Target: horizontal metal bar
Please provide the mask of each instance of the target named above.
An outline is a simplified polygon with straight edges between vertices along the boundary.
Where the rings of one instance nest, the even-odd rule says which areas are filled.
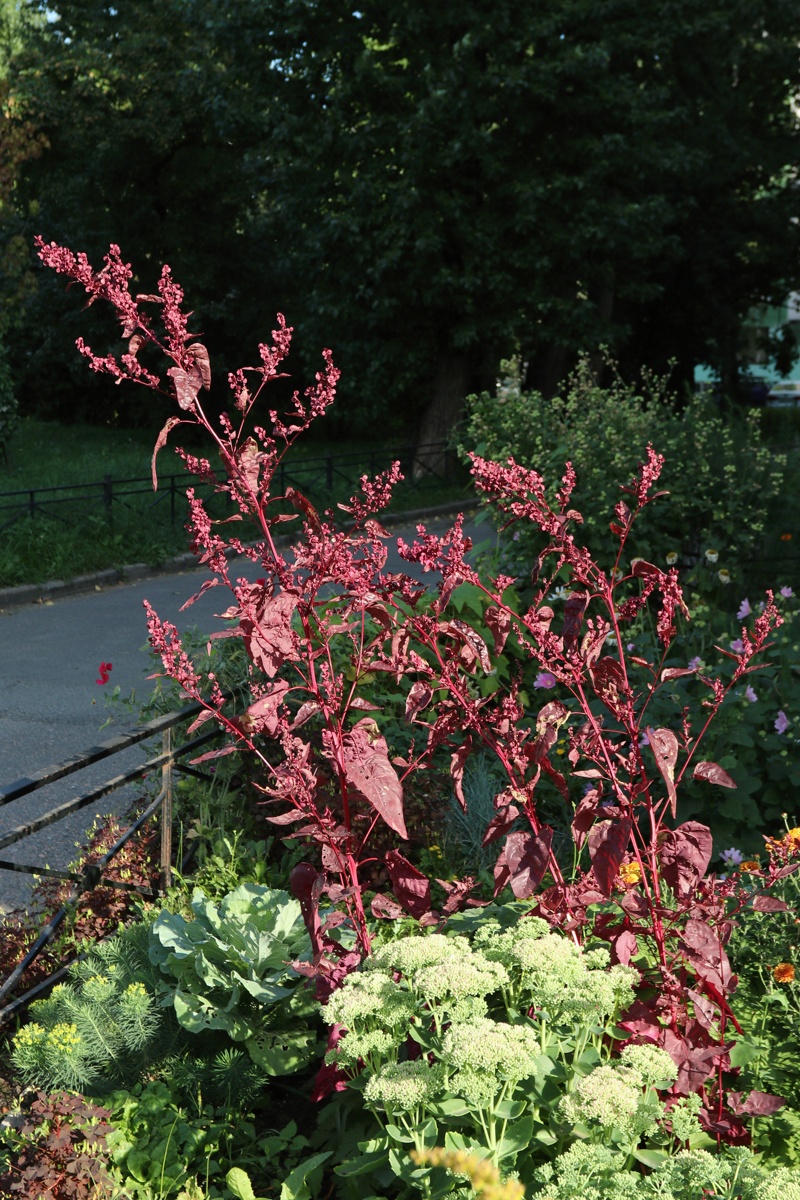
[[[0,869],[38,876],[57,878],[66,881],[81,882],[85,876],[74,872],[60,871],[46,867],[16,863],[6,860],[0,860]],[[136,892],[150,899],[157,898],[158,893],[151,888],[145,886],[122,881],[117,881],[104,877],[100,877],[94,886],[103,887]]]
[[[197,702],[181,710],[168,714],[136,727],[124,734],[91,747],[80,755],[43,769],[0,789],[0,806],[25,796],[47,785],[159,733],[200,712],[203,706]]]
[[[81,953],[59,968],[53,973],[7,1005],[0,1009],[0,1026],[37,998],[68,976],[70,970],[77,962],[82,961],[87,957],[86,953]],[[196,846],[193,842],[184,854],[181,865],[181,872],[184,873],[196,852]],[[7,980],[0,992],[0,996],[8,993],[9,989]],[[17,979],[21,977],[22,972],[18,972]],[[101,942],[108,939],[102,937]]]
[[[176,755],[188,753],[219,735],[220,730],[213,730],[168,753],[157,756],[85,794],[68,801],[25,825],[19,826],[0,838],[0,851],[43,829],[128,784],[136,781],[145,773],[175,759]]]

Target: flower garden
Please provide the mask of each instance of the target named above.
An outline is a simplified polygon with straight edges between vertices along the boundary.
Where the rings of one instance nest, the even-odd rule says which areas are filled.
[[[178,449],[189,473],[228,498],[231,516],[214,521],[189,486],[192,535],[210,586],[219,589],[220,626],[196,644],[148,608],[149,639],[163,675],[160,702],[174,708],[186,696],[203,707],[186,732],[216,724],[224,741],[196,761],[204,776],[181,784],[179,822],[198,847],[196,871],[175,881],[161,903],[103,903],[103,888],[61,941],[64,957],[81,952],[69,974],[5,1033],[0,1193],[17,1198],[228,1200],[470,1196],[594,1200],[800,1197],[800,1092],[797,912],[800,827],[794,807],[799,606],[789,582],[729,599],[779,481],[751,426],[746,488],[719,419],[692,408],[682,485],[654,438],[634,472],[615,478],[614,428],[622,441],[641,415],[619,391],[600,425],[580,422],[592,381],[580,376],[552,440],[513,452],[528,406],[511,369],[497,397],[474,399],[468,427],[473,484],[500,532],[493,550],[475,556],[459,516],[442,538],[424,529],[398,549],[416,575],[386,571],[387,532],[379,522],[400,472],[392,467],[335,512],[319,513],[297,489],[272,490],[281,456],[332,404],[338,376],[331,354],[288,418],[270,410],[267,384],[280,376],[292,334],[282,317],[255,365],[230,374],[229,413],[207,415],[212,370],[167,267],[154,294],[131,295],[132,272],[112,246],[101,271],[67,249],[38,242],[42,261],[113,307],[128,348],[118,359],[77,343],[92,370],[171,395],[175,408],[156,443],[152,465],[184,425],[208,438],[209,458]],[[33,938],[22,914],[7,924],[2,966],[6,975]],[[118,868],[144,882],[155,850],[148,838]],[[257,582],[237,577],[230,550],[258,565]],[[658,406],[650,414],[666,444],[679,435]],[[711,446],[721,461],[722,500],[707,469]],[[97,855],[114,834],[102,829],[90,850]],[[155,351],[168,359],[166,379],[157,374]]]

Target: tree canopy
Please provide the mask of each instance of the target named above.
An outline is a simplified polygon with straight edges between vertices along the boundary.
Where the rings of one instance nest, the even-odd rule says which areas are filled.
[[[15,168],[12,209],[1,212],[3,240],[37,231],[98,255],[113,240],[139,270],[167,259],[192,296],[210,344],[225,345],[230,363],[245,361],[280,308],[297,329],[307,368],[329,344],[343,369],[344,421],[349,427],[407,425],[433,438],[450,430],[465,392],[490,384],[501,358],[516,350],[528,364],[528,384],[552,392],[579,352],[609,345],[624,365],[663,368],[674,358],[684,380],[705,360],[730,381],[735,374],[742,321],[754,301],[777,300],[800,284],[795,166],[800,142],[797,113],[800,10],[794,0],[739,0],[700,9],[686,0],[520,0],[362,3],[353,9],[319,0],[141,0],[134,6],[64,0],[12,58],[6,130],[33,113],[47,148]],[[44,281],[23,307],[11,346],[24,388],[69,402],[76,385],[71,307]]]

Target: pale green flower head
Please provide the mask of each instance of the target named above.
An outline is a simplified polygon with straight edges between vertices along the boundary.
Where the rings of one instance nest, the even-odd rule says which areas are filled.
[[[753,1194],[753,1200],[800,1200],[800,1172],[796,1169],[779,1167],[771,1169],[769,1178],[758,1184]]]
[[[426,936],[413,936],[385,944],[377,948],[365,965],[366,970],[398,971],[408,978],[421,968],[434,965],[449,959],[468,956],[470,952],[470,945],[464,938],[450,937],[440,934],[431,934]]]
[[[434,1101],[443,1089],[443,1071],[439,1065],[430,1066],[423,1057],[412,1062],[392,1063],[386,1065],[368,1080],[363,1095],[366,1104],[371,1107],[380,1107],[395,1111],[409,1111]]]
[[[702,1132],[698,1116],[702,1103],[700,1096],[695,1094],[685,1097],[681,1097],[671,1106],[666,1114],[674,1137],[681,1143],[685,1143]]]
[[[381,1029],[350,1031],[339,1040],[337,1046],[326,1054],[325,1061],[344,1067],[356,1067],[361,1059],[366,1063],[396,1058],[397,1042],[392,1035]]]
[[[412,977],[412,985],[415,991],[427,1000],[438,1000],[450,997],[456,1000],[472,996],[486,996],[496,991],[509,982],[508,972],[502,964],[490,961],[477,951],[468,956],[448,957],[433,965],[423,967],[415,971]]]
[[[678,1071],[672,1059],[667,1052],[659,1047],[647,1044],[625,1046],[620,1055],[620,1064],[638,1077],[645,1087],[665,1088],[676,1079]]]
[[[456,1069],[480,1072],[505,1079],[519,1080],[535,1073],[540,1055],[538,1034],[529,1026],[518,1026],[485,1019],[466,1024],[452,1025],[443,1038],[442,1057],[445,1062]]]
[[[646,1100],[642,1095],[640,1082],[631,1080],[626,1074],[608,1065],[598,1067],[577,1083],[574,1093],[563,1098],[561,1108],[566,1118],[573,1124],[599,1125],[605,1132],[620,1131],[623,1135],[631,1137],[652,1131],[664,1108],[656,1099]]]
[[[653,1174],[651,1181],[653,1194],[658,1194],[655,1189],[663,1179],[670,1191],[661,1194],[668,1195],[672,1192],[679,1195],[701,1196],[727,1190],[727,1173],[724,1160],[718,1155],[713,1155],[702,1149],[682,1150],[665,1161]]]
[[[374,1024],[385,1029],[406,1029],[415,1011],[414,998],[385,972],[373,971],[353,973],[346,978],[341,988],[333,993],[325,1009],[325,1019],[330,1024],[341,1024],[349,1030],[366,1027]]]

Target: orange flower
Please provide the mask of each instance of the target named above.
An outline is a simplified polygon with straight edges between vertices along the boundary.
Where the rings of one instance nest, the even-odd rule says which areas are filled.
[[[772,974],[776,981],[780,983],[790,983],[794,981],[795,975],[795,967],[789,963],[779,963],[773,970]]]
[[[780,535],[780,541],[791,541],[793,536],[792,533],[785,533]]]
[[[641,881],[642,876],[641,868],[638,862],[633,861],[621,865],[619,872],[620,879],[627,886],[631,886]]]
[[[747,860],[742,862],[739,866],[739,871],[757,871],[761,869],[760,863],[756,860]]]
[[[783,840],[785,845],[790,849],[795,851],[800,850],[800,827],[793,827],[795,828],[789,829]]]

